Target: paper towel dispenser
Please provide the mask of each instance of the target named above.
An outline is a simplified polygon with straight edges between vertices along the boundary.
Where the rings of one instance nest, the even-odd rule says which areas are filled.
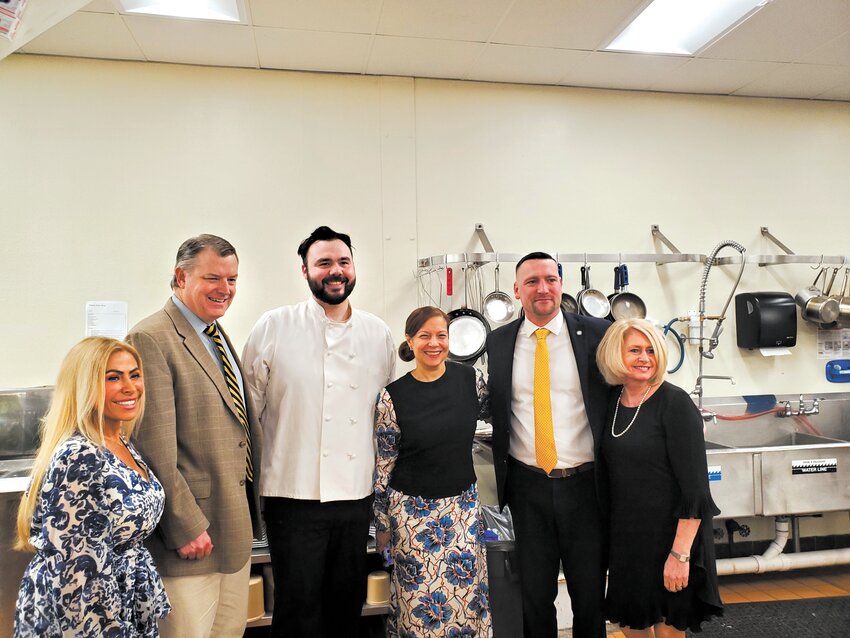
[[[737,294],[735,298],[736,313],[737,345],[742,348],[792,347],[796,345],[797,325],[796,305],[792,296],[784,292],[753,292]]]

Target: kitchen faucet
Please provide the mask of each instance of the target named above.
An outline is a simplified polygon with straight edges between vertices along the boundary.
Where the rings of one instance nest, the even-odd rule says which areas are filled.
[[[791,401],[787,401],[783,402],[784,410],[776,412],[778,417],[799,416],[817,415],[820,411],[820,403],[825,397],[813,397],[811,405],[812,406],[806,407],[803,394],[799,394],[799,401],[797,411],[792,410]]]
[[[691,394],[696,394],[700,399],[700,404],[699,408],[701,415],[705,421],[713,421],[716,425],[716,413],[711,411],[705,410],[702,406],[702,402],[703,380],[707,379],[716,380],[728,380],[732,385],[736,385],[736,381],[734,377],[723,375],[701,375],[697,377],[696,386],[694,390]]]
[[[707,379],[726,379],[735,384],[734,378],[726,376],[703,375],[703,359],[714,359],[713,350],[717,347],[726,312],[741,279],[746,262],[746,249],[740,244],[731,240],[724,240],[717,245],[706,259],[700,287],[699,299],[699,371],[695,387],[691,394],[698,396],[698,407],[706,421],[716,419],[714,414],[703,410],[703,389],[702,380]],[[729,296],[719,316],[710,318],[716,321],[714,330],[710,337],[704,337],[704,323],[707,318],[705,311],[706,286],[710,270],[715,261],[720,250],[727,246],[736,249],[741,255],[741,267]]]

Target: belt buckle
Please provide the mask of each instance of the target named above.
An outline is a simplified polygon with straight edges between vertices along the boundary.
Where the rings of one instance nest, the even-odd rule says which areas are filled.
[[[567,478],[577,473],[575,468],[553,468],[547,475],[547,477],[552,478]]]

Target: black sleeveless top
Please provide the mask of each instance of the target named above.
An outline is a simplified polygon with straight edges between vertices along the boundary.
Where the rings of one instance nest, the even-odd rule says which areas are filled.
[[[419,382],[409,373],[386,387],[392,400],[398,426],[401,432],[398,455],[389,483],[390,487],[407,495],[428,498],[444,498],[459,495],[476,481],[472,459],[472,448],[479,410],[479,400],[476,385],[476,375],[473,367],[453,362],[446,362],[446,371],[443,376],[432,382]]]

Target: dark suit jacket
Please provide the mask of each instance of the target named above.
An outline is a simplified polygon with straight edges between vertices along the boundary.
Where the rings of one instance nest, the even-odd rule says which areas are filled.
[[[165,510],[156,533],[149,538],[147,543],[161,574],[169,576],[189,576],[215,572],[232,573],[242,568],[249,559],[253,534],[259,535],[259,520],[251,520],[245,486],[245,435],[222,373],[198,335],[170,298],[164,308],[138,323],[127,335],[128,340],[141,354],[146,395],[145,412],[133,435],[134,443],[163,485],[166,496]],[[262,444],[256,413],[247,392],[246,400],[253,454],[255,512],[259,512],[258,487]],[[211,556],[202,560],[182,560],[175,551],[207,530],[214,546]],[[236,351],[223,331],[221,332],[241,369]]]
[[[505,489],[510,429],[513,359],[516,339],[524,317],[520,318],[491,332],[487,338],[488,378],[491,406],[491,418],[493,429],[493,453],[499,503],[502,508],[505,504]],[[598,369],[595,357],[596,349],[605,331],[611,325],[608,321],[564,312],[567,328],[575,355],[586,410],[593,435],[595,451],[599,449],[606,411],[609,388]]]

